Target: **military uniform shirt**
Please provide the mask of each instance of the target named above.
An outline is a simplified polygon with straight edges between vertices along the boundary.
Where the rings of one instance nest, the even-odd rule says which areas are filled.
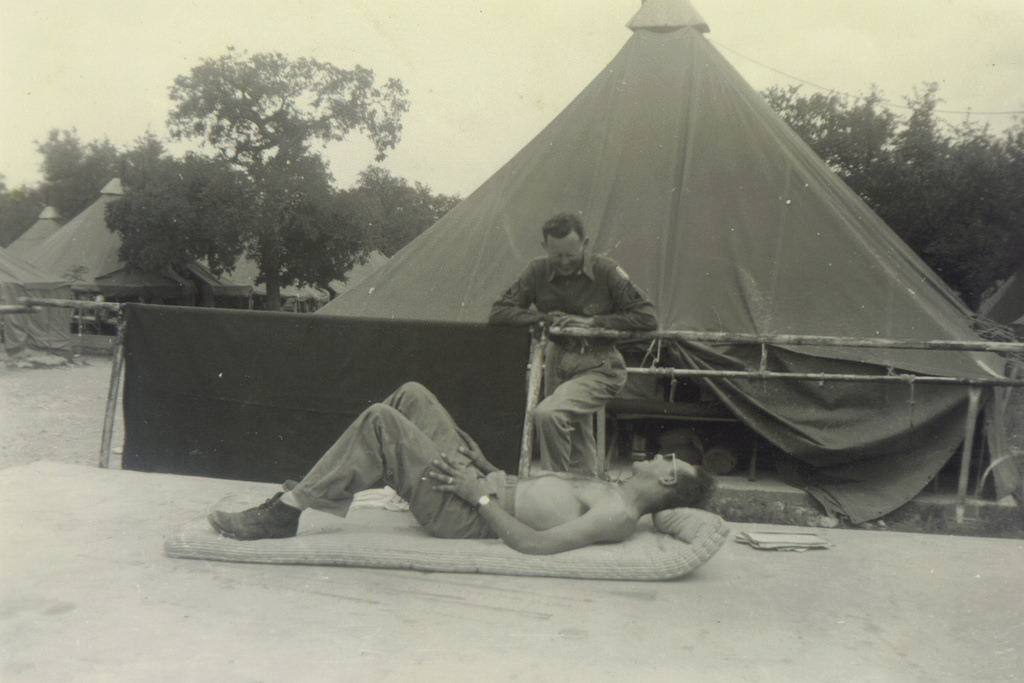
[[[534,259],[516,281],[491,308],[489,322],[493,324],[529,325],[551,318],[546,313],[557,311],[573,315],[593,317],[596,326],[609,329],[646,331],[657,329],[657,319],[653,305],[623,270],[610,258],[585,253],[581,269],[569,276],[558,275],[545,257]]]

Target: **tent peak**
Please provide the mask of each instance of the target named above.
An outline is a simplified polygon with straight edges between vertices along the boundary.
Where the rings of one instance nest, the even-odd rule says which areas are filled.
[[[42,220],[49,219],[53,219],[55,220],[59,218],[59,214],[56,208],[52,206],[46,206],[39,215],[38,219]]]
[[[124,193],[121,182],[119,178],[113,178],[101,189],[100,194],[103,195],[123,195]]]
[[[688,0],[643,0],[642,7],[633,17],[627,25],[633,32],[640,29],[655,30],[670,30],[687,27],[691,27],[702,33],[709,33],[709,26]]]

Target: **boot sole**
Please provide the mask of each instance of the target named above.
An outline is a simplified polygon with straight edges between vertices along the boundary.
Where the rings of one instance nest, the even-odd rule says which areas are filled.
[[[216,520],[215,513],[211,513],[207,518],[208,522],[214,530],[223,536],[234,540],[243,541],[249,541],[270,539],[293,538],[298,534],[294,532],[282,535],[270,535],[255,537],[243,537],[220,525]]]

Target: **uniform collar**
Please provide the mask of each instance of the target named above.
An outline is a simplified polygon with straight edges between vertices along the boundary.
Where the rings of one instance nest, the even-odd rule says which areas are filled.
[[[589,250],[584,250],[583,262],[580,270],[572,275],[576,275],[581,273],[593,281],[594,277],[594,257]],[[549,262],[545,261],[547,281],[551,281],[558,275]],[[571,277],[571,275],[565,277]]]

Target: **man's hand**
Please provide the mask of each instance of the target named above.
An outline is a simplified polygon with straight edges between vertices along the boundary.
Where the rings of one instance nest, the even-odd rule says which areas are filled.
[[[488,461],[483,454],[464,446],[460,446],[457,451],[470,460],[473,466],[477,468],[482,473],[486,475],[499,469]]]
[[[568,314],[559,312],[551,319],[550,327],[578,327],[587,328],[595,326],[593,318],[584,316]]]
[[[447,455],[442,453],[439,460],[435,460],[431,463],[435,470],[428,471],[427,475],[436,482],[433,487],[436,490],[454,493],[465,501],[475,505],[480,497],[488,493],[478,470],[461,463],[452,462]]]

